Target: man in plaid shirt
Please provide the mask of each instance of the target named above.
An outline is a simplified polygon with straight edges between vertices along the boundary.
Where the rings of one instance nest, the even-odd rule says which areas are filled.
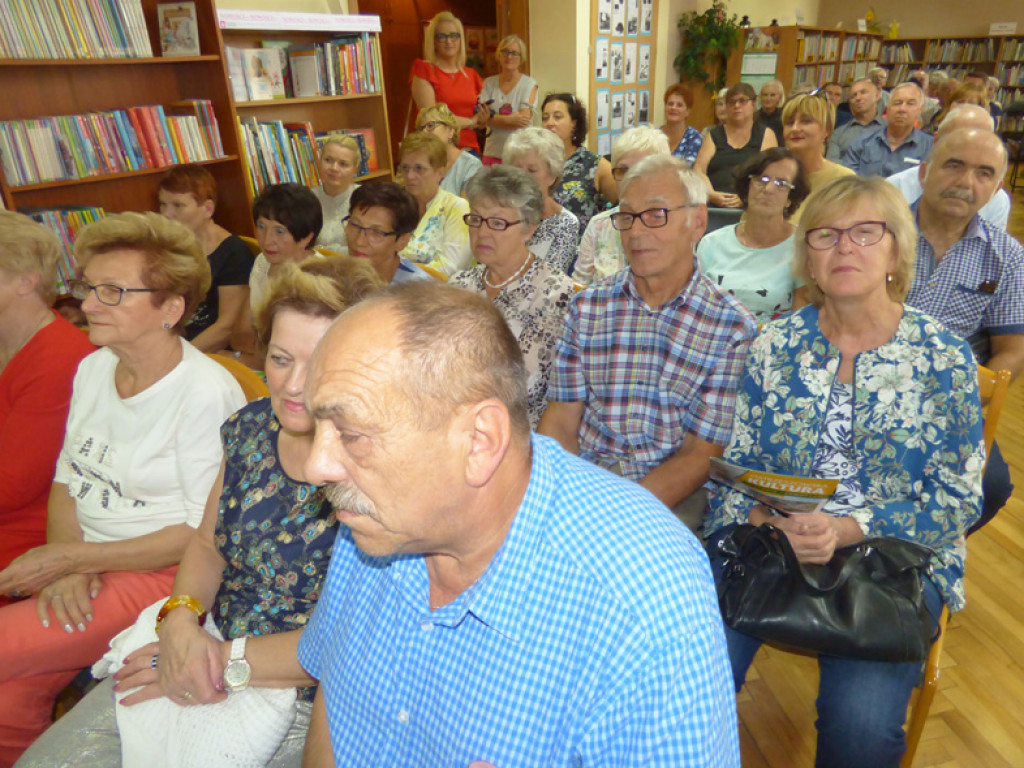
[[[977,214],[1001,187],[1008,161],[1005,147],[993,132],[975,129],[958,129],[942,136],[921,169],[922,196],[915,207],[919,232],[914,279],[905,303],[932,315],[971,344],[978,361],[992,370],[1008,369],[1015,378],[1024,368],[1024,249],[1019,242]],[[1002,508],[1013,491],[1009,469],[998,448],[994,443],[983,476],[983,514],[972,530],[981,527]]]
[[[630,267],[577,295],[567,315],[548,392],[550,402],[537,430],[557,439],[567,450],[644,486],[696,531],[706,502],[702,487],[707,479],[710,457],[720,456],[731,435],[734,402],[748,345],[758,326],[750,313],[696,269],[693,248],[707,226],[706,189],[699,176],[672,157],[650,156],[633,167],[623,180],[620,209],[611,220],[620,233]]]

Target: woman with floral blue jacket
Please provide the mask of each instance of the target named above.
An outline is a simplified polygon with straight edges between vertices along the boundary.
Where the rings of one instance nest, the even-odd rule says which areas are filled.
[[[744,467],[791,475],[841,478],[840,486],[821,512],[781,518],[742,494],[714,483],[705,531],[717,576],[721,563],[715,547],[739,523],[772,523],[785,534],[801,562],[828,563],[835,549],[868,537],[891,536],[924,544],[934,551],[925,585],[925,599],[936,622],[944,602],[952,612],[963,608],[964,533],[979,514],[984,451],[976,364],[968,344],[925,315],[902,304],[912,278],[917,235],[909,209],[899,193],[881,179],[851,176],[837,180],[809,197],[796,239],[796,261],[813,304],[767,325],[752,346],[737,403],[733,438],[723,458]],[[898,766],[905,747],[903,724],[910,695],[920,678],[921,664],[869,661],[820,655],[817,766]],[[761,641],[725,627],[737,692]]]

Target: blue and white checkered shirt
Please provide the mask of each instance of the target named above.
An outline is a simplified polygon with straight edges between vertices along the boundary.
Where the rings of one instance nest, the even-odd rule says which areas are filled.
[[[569,455],[550,439],[534,435],[529,487],[503,544],[478,582],[448,605],[431,612],[425,559],[421,556],[369,557],[356,550],[347,528],[342,525],[321,599],[298,647],[299,660],[324,690],[333,751],[338,766],[467,766],[479,760],[501,768],[569,766],[740,766],[732,677],[708,562],[697,540],[647,491]]]
[[[985,364],[990,356],[989,335],[1024,334],[1024,249],[1018,241],[976,214],[969,224],[963,237],[952,246],[941,259],[937,259],[934,249],[924,236],[918,236],[914,277],[906,303],[925,312],[938,320],[950,330],[969,342],[978,361]],[[918,204],[912,206],[916,216]]]
[[[654,310],[640,297],[628,268],[576,295],[567,314],[547,395],[550,401],[585,403],[578,435],[580,456],[607,469],[620,462],[623,476],[637,482],[679,450],[687,432],[716,445],[727,446],[731,436],[734,403],[749,343],[758,330],[754,318],[737,300],[718,288],[694,266],[694,276],[680,295]]]

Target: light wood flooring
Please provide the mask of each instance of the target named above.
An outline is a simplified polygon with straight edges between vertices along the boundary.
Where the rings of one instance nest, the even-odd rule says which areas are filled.
[[[939,687],[914,763],[915,768],[1024,768],[1024,376],[1012,385],[998,428],[998,439],[1016,485],[1012,499],[990,524],[969,539],[966,579],[968,606],[950,620],[943,656]],[[815,660],[765,648],[757,657],[738,701],[743,768],[805,768],[813,765],[815,738],[814,724],[817,671]],[[1009,231],[1024,242],[1024,190],[1018,186],[1013,202]]]

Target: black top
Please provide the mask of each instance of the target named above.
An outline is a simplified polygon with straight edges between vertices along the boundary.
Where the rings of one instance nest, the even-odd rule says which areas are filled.
[[[783,131],[782,118],[782,109],[777,109],[770,115],[765,114],[762,110],[758,110],[755,114],[755,120],[761,123],[773,131],[780,146],[783,146],[782,129]]]
[[[212,281],[210,289],[186,326],[186,339],[192,340],[216,321],[219,311],[218,287],[227,286],[248,285],[249,275],[253,265],[254,258],[248,246],[237,236],[229,235],[208,257],[212,274]]]
[[[732,174],[733,169],[760,151],[765,133],[765,126],[755,120],[752,127],[750,139],[746,145],[740,148],[735,148],[728,144],[724,126],[714,126],[710,132],[710,136],[715,146],[715,153],[708,165],[707,174],[714,189],[719,192],[730,193],[735,193],[734,182]]]

